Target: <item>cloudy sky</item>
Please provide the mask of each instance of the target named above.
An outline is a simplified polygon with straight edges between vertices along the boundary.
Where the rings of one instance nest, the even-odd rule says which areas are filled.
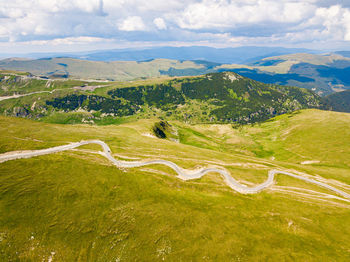
[[[253,45],[260,46],[277,46],[315,48],[329,50],[339,49],[350,50],[350,0],[227,0],[119,0],[0,0],[0,53],[9,53],[61,51],[77,51],[98,49],[115,48],[159,46],[202,45],[220,47],[227,47]]]

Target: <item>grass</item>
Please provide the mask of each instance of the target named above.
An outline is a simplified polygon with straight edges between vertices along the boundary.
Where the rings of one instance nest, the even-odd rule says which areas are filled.
[[[84,85],[95,86],[99,86],[108,85],[111,83],[97,82],[86,82],[81,80],[67,79],[52,79],[48,80],[44,79],[37,79],[26,76],[29,73],[9,71],[0,70],[0,77],[8,77],[7,80],[0,81],[0,95],[5,96],[15,94],[23,94],[35,92],[45,91],[47,92],[55,90],[66,90],[68,89],[73,90],[74,87],[79,87]]]
[[[267,190],[255,195],[242,195],[233,191],[224,184],[222,179],[213,173],[198,180],[184,182],[176,178],[174,172],[168,168],[158,165],[122,170],[112,166],[104,157],[79,150],[0,163],[0,261],[34,261],[47,260],[51,257],[55,261],[278,261],[345,261],[350,259],[350,215],[348,207],[314,200]],[[348,148],[343,146],[348,142],[345,129],[350,123],[349,115],[315,110],[306,110],[292,116],[284,115],[260,125],[234,129],[227,125],[193,125],[171,122],[179,131],[181,143],[141,136],[148,132],[157,119],[140,120],[105,126],[48,124],[15,118],[0,117],[0,152],[28,149],[40,149],[84,139],[101,139],[110,145],[112,152],[120,155],[144,159],[164,158],[187,168],[211,165],[212,161],[225,164],[236,179],[260,184],[266,177],[270,167],[293,169],[313,175],[318,175],[350,183]],[[278,176],[277,185],[297,186],[323,192],[323,190],[294,179]],[[318,165],[300,165],[301,154],[308,158],[322,160]],[[271,160],[269,155],[259,156],[253,151],[258,147],[267,152],[272,151],[276,160]],[[86,146],[78,149],[99,151],[96,146]],[[285,150],[296,156],[289,161]],[[328,159],[322,158],[323,152],[327,152]],[[338,145],[341,138],[344,144]],[[316,145],[310,143],[311,137]]]
[[[80,79],[80,78],[87,79],[106,79],[111,80],[126,81],[144,78],[152,78],[161,76],[160,70],[166,71],[171,68],[178,69],[205,69],[204,66],[191,61],[181,61],[166,59],[157,59],[147,62],[125,61],[102,62],[100,61],[90,61],[68,58],[53,58],[49,60],[32,60],[22,61],[19,66],[17,61],[7,63],[4,65],[0,63],[2,66],[12,70],[27,71],[33,74],[50,76],[51,72],[60,71],[69,73],[69,77]],[[63,66],[64,64],[68,66]]]
[[[243,126],[237,129],[231,129],[226,127],[229,125],[198,125],[192,126],[196,131],[208,136],[208,139],[215,139],[216,142],[222,141],[222,146],[228,150],[244,149],[254,153],[258,156],[269,158],[273,155],[276,160],[286,161],[292,163],[298,163],[308,160],[319,160],[321,164],[349,168],[350,150],[343,145],[350,143],[350,139],[348,132],[350,125],[350,114],[315,110],[304,110],[290,114],[286,114],[276,117],[261,124]]]
[[[88,119],[92,117],[92,114],[87,112],[65,112],[67,113],[61,112],[55,112],[50,115],[43,118],[40,120],[48,123],[63,124],[78,124],[82,123],[83,120],[89,121],[90,120]]]
[[[229,192],[222,192],[190,183],[182,183],[171,177],[158,178],[144,175],[136,170],[130,175],[121,172],[113,167],[106,167],[85,161],[58,155],[20,161],[5,164],[2,170],[9,174],[15,170],[17,175],[10,175],[2,182],[2,187],[11,187],[11,193],[2,194],[2,202],[6,203],[2,208],[1,224],[7,227],[1,229],[5,236],[1,243],[7,257],[36,260],[48,257],[53,251],[57,260],[69,261],[74,260],[109,261],[117,259],[126,260],[161,260],[163,256],[168,260],[195,260],[205,257],[209,260],[225,260],[229,258],[256,260],[311,260],[324,257],[343,258],[347,256],[348,243],[345,234],[350,231],[346,222],[349,217],[348,212],[312,205],[295,200],[287,200],[275,195],[243,196]],[[288,222],[293,220],[293,228],[288,228]],[[12,248],[5,248],[10,243]],[[324,235],[327,230],[332,231]],[[19,182],[17,176],[21,177]]]
[[[48,123],[59,124],[82,124],[82,123],[94,125],[119,125],[123,123],[131,122],[136,120],[136,116],[123,117],[115,117],[111,116],[101,117],[94,117],[93,113],[83,111],[81,112],[54,112],[51,114],[40,119],[40,121]]]

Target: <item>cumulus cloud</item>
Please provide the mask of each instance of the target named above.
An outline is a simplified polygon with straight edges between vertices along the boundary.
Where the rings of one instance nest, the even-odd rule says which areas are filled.
[[[166,23],[165,22],[163,18],[160,18],[158,17],[154,19],[153,22],[159,30],[163,30],[167,29]]]
[[[146,29],[146,27],[141,17],[137,16],[132,16],[128,17],[120,23],[119,22],[118,28],[119,30],[124,31],[142,31]]]
[[[180,15],[177,19],[177,23],[181,28],[192,29],[210,29],[235,27],[244,24],[252,24],[273,22],[284,23],[296,23],[310,16],[316,7],[306,2],[293,2],[265,0],[235,1],[209,1],[205,0],[202,2],[193,4],[188,6]]]
[[[326,41],[350,41],[349,37],[350,29],[350,10],[339,5],[334,5],[327,7],[318,7],[310,18],[299,24],[295,27],[293,32],[288,32],[287,35],[291,37],[297,41],[315,41],[319,40]]]
[[[53,44],[60,41],[54,39],[75,39],[84,38],[114,40],[129,42],[170,42],[182,41],[193,42],[225,44],[229,46],[233,44],[243,44],[266,45],[280,43],[280,45],[305,45],[319,41],[329,46],[336,42],[345,48],[350,40],[350,2],[343,0],[227,0],[151,0],[147,1],[135,0],[7,0],[0,0],[0,42],[6,42],[14,44],[19,42],[48,41]]]
[[[50,40],[36,40],[25,42],[28,45],[32,44],[35,45],[48,45],[46,44],[55,45],[71,45],[80,44],[97,43],[101,42],[112,41],[104,38],[92,37],[69,37],[65,38],[58,38]]]

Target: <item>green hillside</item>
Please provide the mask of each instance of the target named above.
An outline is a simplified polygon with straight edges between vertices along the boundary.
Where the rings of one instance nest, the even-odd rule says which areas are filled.
[[[129,81],[139,79],[145,79],[171,76],[169,77],[193,76],[216,72],[232,71],[249,78],[269,84],[274,84],[292,86],[296,86],[309,89],[321,96],[325,96],[335,92],[350,88],[350,58],[345,57],[337,54],[326,54],[320,55],[304,53],[295,53],[286,55],[267,57],[249,64],[223,64],[200,60],[192,60],[152,59],[144,61],[113,61],[109,62],[97,61],[91,61],[64,57],[54,58],[30,59],[22,59],[16,58],[0,60],[0,69],[9,70],[25,71],[35,75],[47,77],[54,79],[60,78],[79,79],[94,79],[116,81]]]
[[[108,123],[127,118],[148,118],[156,116],[165,119],[178,120],[190,123],[232,123],[241,124],[259,122],[270,118],[274,116],[307,108],[326,108],[321,98],[307,89],[264,84],[241,76],[232,72],[212,73],[197,77],[188,77],[159,80],[149,80],[136,82],[122,83],[111,82],[95,88],[89,85],[72,87],[67,86],[73,80],[65,81],[55,80],[54,84],[58,86],[64,82],[66,89],[60,89],[50,93],[41,93],[28,96],[0,101],[0,112],[5,115],[33,118],[49,122],[64,123],[88,122],[93,123]]]
[[[87,85],[93,86],[100,85],[106,85],[106,83],[94,82],[87,82],[75,80],[52,80],[46,79],[31,75],[30,73],[21,72],[17,72],[0,71],[0,96],[10,96],[14,94],[27,94],[33,92],[45,91],[46,92],[51,92],[55,90],[60,90]]]
[[[261,82],[302,87],[312,90],[319,95],[324,96],[350,88],[350,80],[349,76],[350,64],[350,58],[335,54],[314,55],[316,54],[299,53],[301,54],[293,54],[269,57],[263,59],[255,62],[249,65],[220,65],[215,68],[216,71],[226,70],[230,70]]]
[[[14,59],[8,59],[0,60],[0,69],[30,72],[35,75],[57,78],[72,78],[112,80],[124,81],[145,78],[159,77],[162,75],[161,71],[166,71],[171,69],[176,70],[181,70],[185,69],[194,70],[200,70],[204,71],[208,68],[203,64],[190,61],[181,61],[166,59],[157,59],[143,62],[129,61],[117,61],[109,62],[91,61],[68,58],[52,58],[32,60]]]
[[[350,223],[349,202],[332,197],[334,192],[291,178],[278,176],[275,184],[267,190],[254,195],[243,195],[230,189],[217,174],[209,174],[202,178],[185,182],[178,179],[170,168],[158,165],[127,169],[118,169],[96,152],[102,149],[95,146],[85,146],[77,149],[49,155],[0,163],[0,261],[7,261],[236,261],[346,261],[350,259]],[[150,135],[156,119],[140,120],[119,125],[100,126],[82,125],[62,125],[42,123],[20,118],[0,117],[0,152],[41,149],[89,139],[100,139],[109,144],[115,158],[130,161],[137,159],[163,159],[172,161],[185,168],[196,168],[200,166],[224,166],[239,182],[252,186],[265,180],[269,169],[273,168],[306,174],[350,193],[350,148],[343,145],[350,144],[348,133],[350,122],[350,114],[314,110],[303,110],[296,113],[279,116],[259,125],[242,127],[235,129],[230,125],[190,125],[175,121],[169,123],[177,130],[179,142],[155,138]]]
[[[344,91],[332,94],[326,97],[326,100],[329,105],[333,111],[343,112],[347,112],[350,113],[350,90],[345,90],[347,91]]]

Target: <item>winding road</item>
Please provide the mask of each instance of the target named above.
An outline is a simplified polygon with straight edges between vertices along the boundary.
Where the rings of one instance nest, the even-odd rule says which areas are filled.
[[[18,98],[26,96],[31,96],[29,95],[44,93],[48,93],[52,94],[54,92],[60,90],[64,90],[62,89],[53,89],[55,90],[47,91],[39,91],[23,94],[14,94],[10,96],[0,96],[0,101],[1,101],[9,99]]]
[[[167,166],[174,170],[177,174],[177,177],[183,180],[191,180],[200,178],[206,174],[212,172],[219,173],[224,178],[225,182],[229,187],[238,192],[244,194],[255,194],[273,185],[275,175],[282,174],[314,184],[332,191],[345,198],[350,200],[350,194],[347,193],[327,184],[309,178],[284,171],[273,169],[268,172],[268,177],[266,181],[254,187],[249,187],[240,183],[232,177],[226,169],[220,168],[204,168],[196,170],[188,170],[180,167],[173,162],[159,159],[160,160],[142,161],[121,161],[114,158],[111,153],[111,150],[107,144],[100,140],[91,140],[87,141],[82,141],[60,146],[40,150],[17,152],[10,152],[0,155],[0,163],[3,162],[23,158],[28,158],[60,152],[73,149],[88,144],[95,144],[99,145],[103,148],[103,152],[99,152],[119,168],[129,168],[140,167],[148,165],[159,164]]]

